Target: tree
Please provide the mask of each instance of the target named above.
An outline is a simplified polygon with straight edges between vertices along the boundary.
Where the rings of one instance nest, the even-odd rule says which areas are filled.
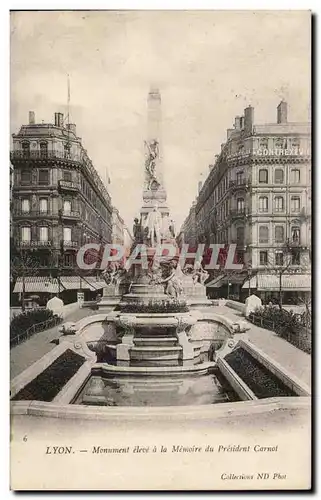
[[[29,275],[35,275],[38,273],[39,265],[38,259],[30,255],[29,251],[21,250],[19,252],[11,256],[11,260],[10,264],[11,274],[12,278],[16,281],[20,276],[22,279],[21,306],[22,311],[25,312],[25,278]]]
[[[285,244],[280,247],[274,252],[274,259],[268,258],[267,267],[271,273],[278,276],[278,305],[280,309],[282,309],[283,303],[283,276],[286,274],[293,274],[298,271],[293,267],[295,259],[300,256],[300,248],[297,243],[298,243],[295,238],[292,242],[288,239]],[[300,270],[304,270],[307,266],[303,263],[298,260],[300,266]],[[279,259],[274,261],[276,258],[277,254],[279,254]]]

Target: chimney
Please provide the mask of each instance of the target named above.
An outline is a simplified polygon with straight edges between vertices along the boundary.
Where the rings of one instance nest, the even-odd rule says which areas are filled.
[[[202,188],[202,183],[203,185],[202,181],[199,181],[198,184],[198,192],[199,194]]]
[[[251,134],[254,122],[254,109],[253,107],[249,105],[244,111],[244,130],[246,134]]]
[[[241,118],[240,116],[236,116],[235,119],[235,121],[234,126],[236,130],[241,130]]]
[[[63,113],[59,113],[59,127],[63,127],[63,123],[64,117]]]
[[[70,123],[71,124],[67,124],[67,127],[70,131],[71,132],[76,136],[76,124]]]
[[[35,124],[35,112],[33,111],[29,111],[29,124]]]
[[[243,130],[244,128],[244,116],[241,116],[240,119],[240,129]]]
[[[277,109],[277,123],[279,124],[283,124],[287,123],[287,104],[283,99],[278,106]]]
[[[62,128],[63,126],[63,117],[64,117],[63,113],[58,112],[56,113],[55,114],[55,126]]]

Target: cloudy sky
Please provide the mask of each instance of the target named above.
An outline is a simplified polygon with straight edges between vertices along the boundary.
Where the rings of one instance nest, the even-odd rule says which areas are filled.
[[[310,18],[308,12],[190,11],[118,11],[103,12],[77,11],[73,12],[20,12],[11,14],[11,132],[17,132],[21,124],[28,123],[28,110],[35,110],[37,122],[52,122],[55,111],[66,112],[68,72],[71,80],[71,120],[77,124],[77,132],[104,181],[108,170],[112,182],[108,187],[115,205],[130,227],[141,206],[144,153],[143,146],[147,123],[147,95],[151,86],[159,86],[162,98],[162,129],[165,181],[171,213],[178,226],[182,223],[197,192],[197,181],[208,173],[208,168],[226,138],[226,128],[231,127],[235,118],[249,104],[255,106],[255,123],[276,122],[276,107],[282,97],[288,101],[290,121],[303,121],[307,120],[310,97]]]

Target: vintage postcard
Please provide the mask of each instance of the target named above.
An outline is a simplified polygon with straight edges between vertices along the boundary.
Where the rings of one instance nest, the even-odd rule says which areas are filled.
[[[10,242],[11,490],[310,490],[312,482],[311,444],[311,11],[149,11],[145,10],[77,11],[11,11]]]

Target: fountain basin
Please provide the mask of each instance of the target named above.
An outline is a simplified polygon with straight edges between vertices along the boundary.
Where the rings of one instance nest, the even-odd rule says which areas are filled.
[[[155,377],[145,376],[138,372],[129,375],[106,376],[106,374],[95,369],[95,371],[74,400],[72,404],[83,405],[116,406],[139,407],[143,406],[156,407],[200,405],[210,405],[239,400],[238,396],[228,385],[218,372],[194,375],[185,373],[183,377],[181,373],[176,376]]]

